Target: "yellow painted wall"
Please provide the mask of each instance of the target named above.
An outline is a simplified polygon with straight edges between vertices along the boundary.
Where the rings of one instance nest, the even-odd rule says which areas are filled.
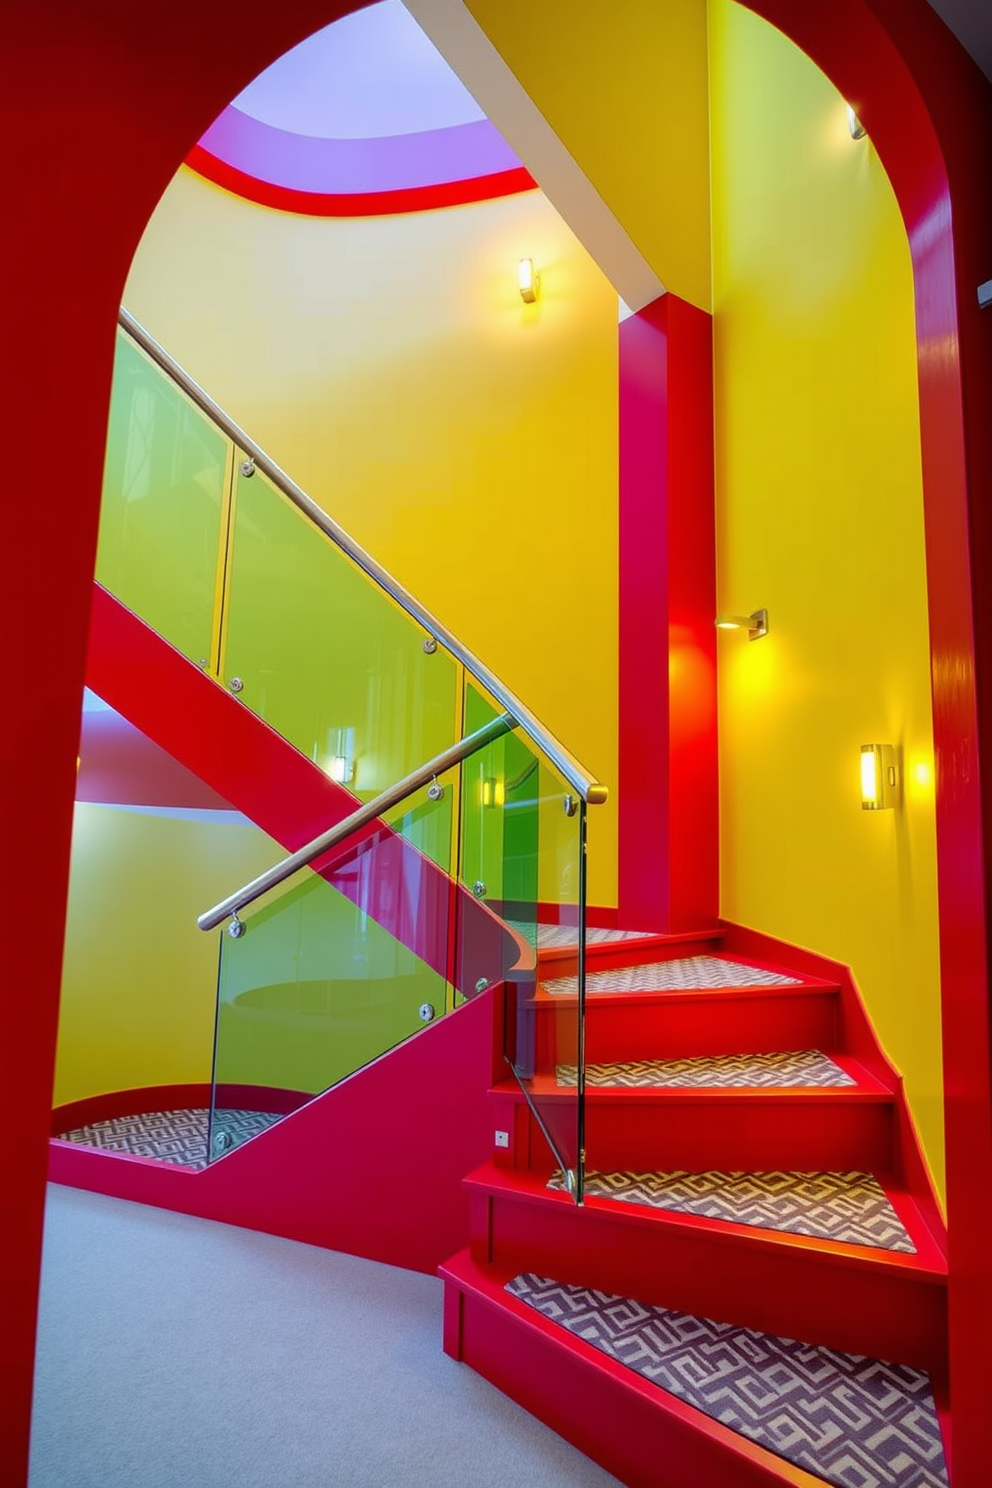
[[[467,7],[666,288],[699,307],[710,309],[710,256],[706,0],[612,0],[608,3],[576,4],[574,0],[464,0]]]
[[[601,272],[539,191],[461,208],[384,218],[310,219],[243,202],[183,169],[162,198],[135,257],[124,300],[132,312],[302,487],[510,686],[591,771],[613,788],[617,778],[617,298]],[[590,814],[590,894],[594,904],[616,904],[616,800]],[[516,263],[533,256],[543,277],[539,302],[525,308],[516,289]]]
[[[931,707],[912,275],[907,237],[892,190],[869,140],[851,141],[843,100],[813,64],[776,30],[730,0],[710,0],[719,608],[743,613],[767,605],[771,634],[756,643],[727,632],[720,639],[721,898],[723,915],[851,964],[883,1045],[902,1075],[933,1173],[943,1183],[942,1088]],[[861,811],[858,747],[867,742],[890,742],[901,750],[905,784],[901,807],[877,814]]]
[[[56,1106],[102,1093],[151,1085],[210,1081],[220,932],[205,934],[196,927],[196,915],[283,856],[277,844],[235,816],[231,823],[173,818],[78,802],[75,811],[54,1100]]]

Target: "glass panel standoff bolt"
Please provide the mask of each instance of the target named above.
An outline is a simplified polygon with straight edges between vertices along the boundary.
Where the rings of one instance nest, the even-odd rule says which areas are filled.
[[[228,927],[228,933],[231,938],[237,939],[242,937],[246,933],[247,925],[239,919],[235,912],[231,917],[231,921]]]
[[[474,896],[481,899],[485,897],[487,893],[487,886],[482,880],[476,880],[472,886],[472,891]]]
[[[256,467],[254,459],[249,457],[245,459],[241,462],[239,467],[241,475],[245,478],[251,478],[255,473]]]
[[[571,793],[567,793],[563,799],[563,807],[565,816],[571,818],[576,814],[577,808],[577,803],[576,799]]]
[[[488,989],[489,985],[489,981],[485,976],[478,978],[475,984],[475,989],[476,993],[481,993]]]
[[[435,1015],[435,1009],[432,1004],[424,1002],[419,1009],[419,1017],[424,1023],[428,1023],[434,1019]]]
[[[438,648],[437,640],[432,636],[428,636],[423,642],[422,649],[425,654],[431,655],[436,653]]]
[[[444,787],[439,783],[435,777],[432,782],[427,791],[428,797],[431,801],[438,801],[443,799],[444,795]]]
[[[231,678],[228,685],[231,692],[237,694],[241,693],[244,688],[244,681],[239,677],[236,676]]]

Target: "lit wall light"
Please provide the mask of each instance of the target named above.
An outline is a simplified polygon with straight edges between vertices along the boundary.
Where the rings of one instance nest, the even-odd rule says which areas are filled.
[[[518,286],[521,297],[525,303],[533,303],[537,300],[540,290],[540,275],[535,268],[533,258],[522,258],[518,264]]]
[[[858,140],[864,138],[866,134],[866,130],[851,105],[847,105],[847,111],[848,127],[852,140]]]
[[[861,802],[863,810],[877,810],[895,807],[898,793],[898,774],[895,749],[891,745],[870,744],[861,746]]]
[[[715,623],[717,628],[728,630],[747,629],[749,640],[754,640],[764,636],[768,633],[768,616],[767,609],[762,608],[747,616],[732,614],[722,614],[717,617]]]
[[[353,727],[329,731],[328,742],[329,761],[326,767],[326,772],[337,784],[348,785],[353,784],[355,777],[355,731]]]
[[[505,800],[505,786],[503,780],[497,777],[487,777],[482,782],[482,806],[487,807],[503,807]]]

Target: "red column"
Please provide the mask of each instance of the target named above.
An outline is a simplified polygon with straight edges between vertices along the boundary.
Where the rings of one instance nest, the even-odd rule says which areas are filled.
[[[619,387],[619,923],[626,927],[678,932],[714,925],[718,910],[718,852],[712,352],[710,316],[668,293],[620,324]]]

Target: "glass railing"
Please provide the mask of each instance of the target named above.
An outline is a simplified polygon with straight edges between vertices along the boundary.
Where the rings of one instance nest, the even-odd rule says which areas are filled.
[[[463,764],[459,882],[506,924],[520,952],[514,965],[501,968],[507,986],[506,1057],[577,1201],[581,1201],[584,1101],[582,1047],[584,1000],[585,872],[585,802],[534,742],[516,730],[492,741]],[[541,942],[550,937],[574,947],[575,967],[565,964],[564,973],[575,972],[574,994],[558,988],[563,965],[556,966],[554,995],[542,988],[539,975]],[[497,713],[496,705],[478,685],[466,686],[466,723],[478,729]]]
[[[510,714],[513,730],[472,751],[434,785],[396,803],[305,873],[267,892],[241,924],[250,934],[223,938],[218,990],[211,1153],[219,1157],[255,1128],[234,1113],[277,1115],[291,1110],[422,1027],[428,1008],[436,1015],[500,981],[509,984],[506,1057],[577,1199],[582,1189],[582,1019],[584,1002],[585,812],[607,796],[515,697],[342,531],[123,312],[117,352],[96,579],[362,803],[373,803],[394,784],[500,715]],[[574,945],[574,989],[548,994],[540,986],[537,955],[550,927]]]
[[[449,961],[450,898],[446,871],[451,858],[454,781],[444,776],[441,796],[432,800],[423,791],[390,814],[390,820],[317,871],[307,868],[265,897],[240,924],[243,934],[221,933],[208,1151],[213,1159],[226,1153],[260,1129],[256,1117],[287,1114],[406,1039],[453,1006]]]

